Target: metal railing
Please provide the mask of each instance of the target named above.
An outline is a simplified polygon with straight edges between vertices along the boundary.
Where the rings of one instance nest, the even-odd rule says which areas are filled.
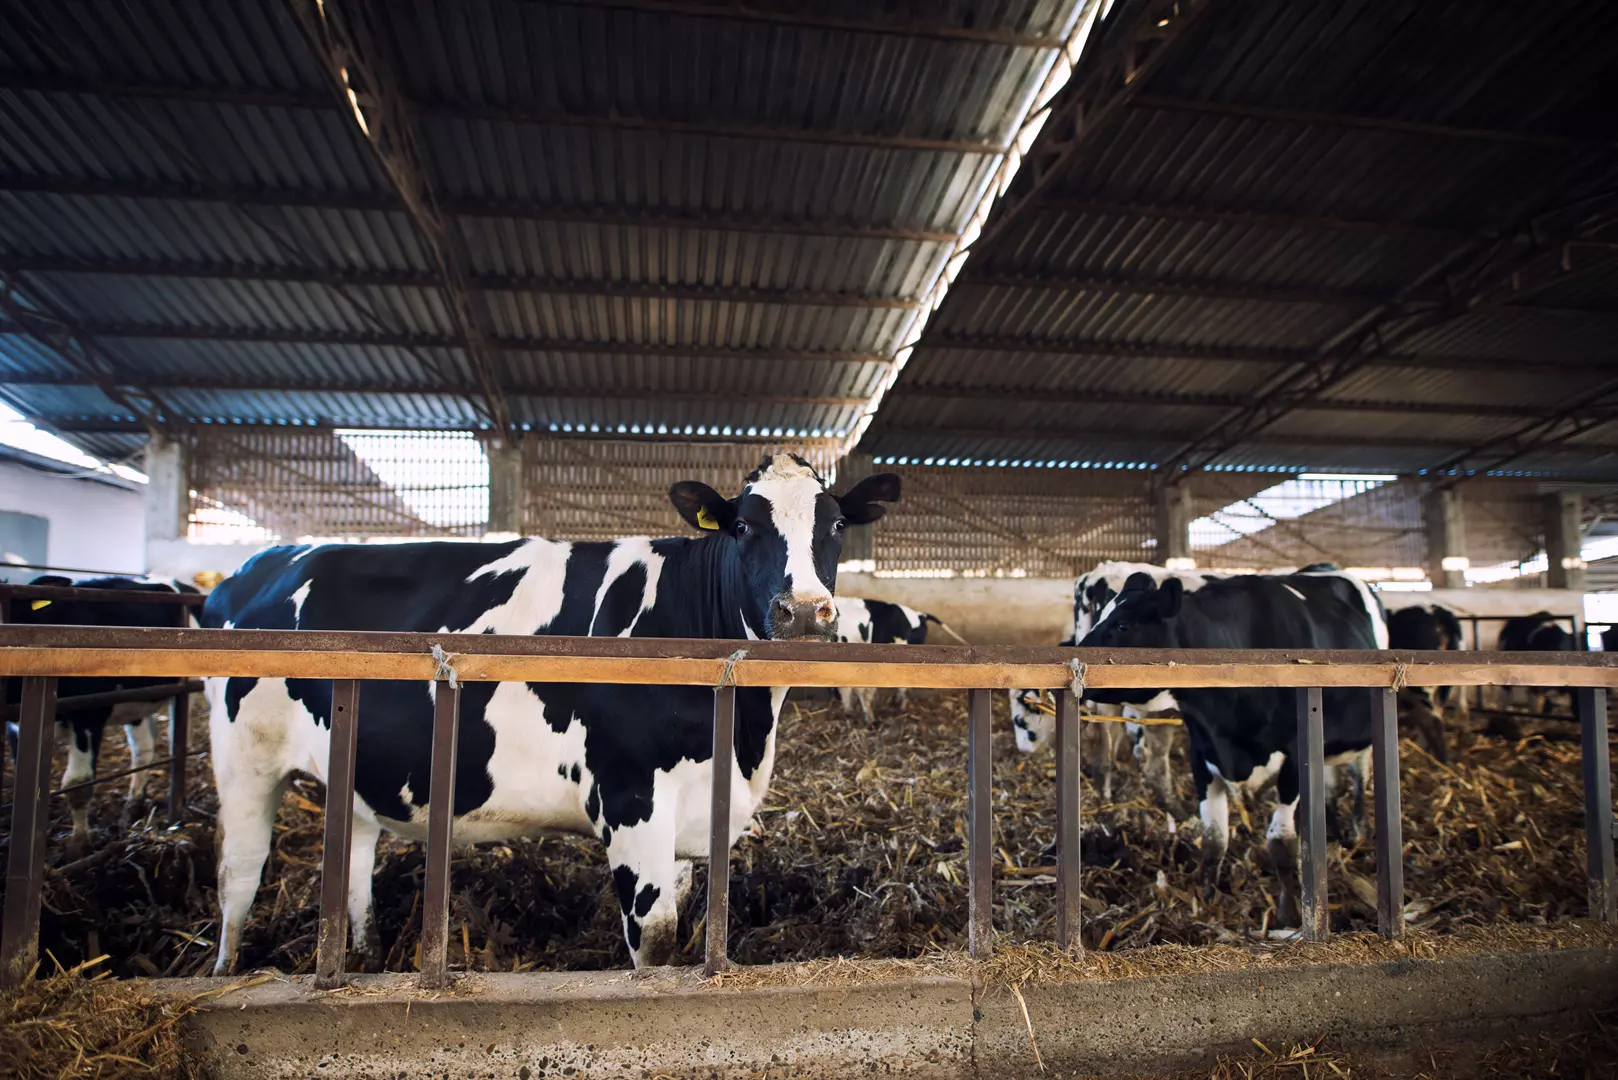
[[[1303,939],[1320,940],[1327,935],[1324,759],[1322,688],[1363,688],[1372,696],[1381,933],[1394,938],[1404,931],[1396,686],[1524,684],[1574,687],[1582,724],[1589,895],[1592,916],[1618,923],[1605,691],[1618,685],[1618,664],[1603,654],[1196,650],[1169,651],[748,642],[740,659],[735,641],[291,631],[6,627],[0,630],[0,675],[25,677],[0,976],[15,983],[36,963],[48,786],[45,780],[57,677],[116,673],[154,677],[326,678],[334,683],[315,985],[340,985],[346,960],[348,851],[352,830],[357,723],[362,707],[360,680],[437,681],[432,744],[420,981],[428,989],[446,985],[452,789],[459,724],[460,683],[512,681],[714,686],[713,761],[732,757],[736,686],[967,689],[970,693],[968,742],[969,946],[974,957],[991,951],[992,826],[991,709],[993,691],[1015,687],[1057,690],[1058,944],[1078,945],[1080,923],[1079,701],[1086,689],[1298,688]],[[710,973],[727,967],[730,769],[713,769],[705,958]]]

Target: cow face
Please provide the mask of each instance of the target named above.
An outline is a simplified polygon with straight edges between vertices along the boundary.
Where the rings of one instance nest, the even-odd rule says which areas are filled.
[[[1135,573],[1127,580],[1123,589],[1105,609],[1096,625],[1079,643],[1084,647],[1123,648],[1174,648],[1176,639],[1174,623],[1180,613],[1184,592],[1183,582],[1171,577],[1158,585],[1149,574]],[[1118,690],[1091,690],[1087,694],[1092,700],[1110,704],[1139,704],[1147,702],[1160,691],[1149,689],[1122,689]]]
[[[1055,708],[1053,696],[1047,691],[1032,689],[1012,689],[1010,693],[1010,711],[1017,748],[1023,752],[1030,752],[1053,742],[1055,729]]]
[[[901,481],[894,474],[875,474],[841,496],[830,495],[814,468],[795,454],[776,454],[749,475],[740,496],[727,501],[707,485],[694,481],[678,482],[670,491],[671,501],[689,525],[713,534],[713,542],[723,545],[725,587],[738,586],[738,602],[749,632],[758,637],[779,640],[806,638],[829,640],[835,636],[836,613],[833,595],[845,528],[874,522],[886,512],[882,503],[898,501]]]

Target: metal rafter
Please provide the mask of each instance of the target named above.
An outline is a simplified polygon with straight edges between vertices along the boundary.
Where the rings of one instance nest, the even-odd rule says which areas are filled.
[[[1302,405],[1312,401],[1374,361],[1375,357],[1415,334],[1484,309],[1524,297],[1516,283],[1531,279],[1539,290],[1564,279],[1563,262],[1567,243],[1586,238],[1611,221],[1605,214],[1585,210],[1567,224],[1567,208],[1559,207],[1533,216],[1488,245],[1466,247],[1452,253],[1406,287],[1396,298],[1380,305],[1323,344],[1306,363],[1279,376],[1247,406],[1232,413],[1202,435],[1190,440],[1157,468],[1159,479],[1176,484]]]
[[[1018,289],[1024,291],[1084,291],[1134,295],[1152,295],[1223,300],[1353,306],[1376,304],[1386,299],[1383,295],[1359,291],[1274,285],[1260,285],[1235,281],[1198,280],[1094,274],[1036,273],[968,273],[956,285]]]
[[[1485,236],[1482,231],[1437,223],[1348,218],[1327,215],[1286,213],[1269,210],[1112,200],[1053,197],[1042,201],[1032,209],[1033,213],[1089,214],[1241,226],[1292,229],[1300,228],[1340,231],[1421,235],[1445,239],[1460,239]]]
[[[413,116],[476,122],[490,122],[555,127],[572,127],[760,141],[793,142],[888,150],[902,150],[984,156],[1002,153],[1004,147],[982,139],[955,139],[716,121],[697,121],[615,114],[590,114],[516,103],[490,104],[474,102],[409,100],[401,104]],[[199,85],[173,85],[97,80],[51,74],[13,72],[0,75],[0,90],[41,94],[83,95],[138,100],[172,101],[208,105],[324,111],[340,108],[350,111],[346,101],[340,106],[327,96],[295,90]]]
[[[430,271],[388,269],[384,270],[303,266],[265,266],[207,261],[132,259],[81,259],[54,255],[0,257],[0,268],[29,272],[223,280],[365,287],[441,288],[441,277]],[[819,306],[866,310],[912,310],[920,302],[900,297],[876,297],[805,290],[614,281],[565,280],[530,274],[473,274],[468,285],[480,291],[520,292],[558,296],[639,300],[667,300]]]
[[[1441,474],[1453,470],[1480,473],[1498,469],[1536,451],[1567,442],[1618,419],[1618,379],[1611,379],[1581,395],[1575,402],[1506,433],[1449,456],[1428,471]],[[1437,488],[1450,488],[1463,481],[1467,476],[1455,476],[1436,484]],[[1590,447],[1595,452],[1616,452],[1614,447]]]
[[[971,27],[910,17],[892,20],[864,19],[826,13],[825,6],[803,0],[794,2],[738,3],[733,0],[558,0],[571,6],[594,6],[658,14],[720,19],[730,21],[948,41],[975,44],[1047,49],[1061,48],[1065,43],[1061,38],[1011,29]]]
[[[952,232],[899,225],[872,225],[850,222],[820,221],[729,211],[690,211],[674,209],[630,210],[620,206],[545,203],[531,200],[485,199],[450,200],[439,205],[440,212],[450,218],[512,220],[574,226],[681,229],[871,241],[899,240],[952,246],[957,236]],[[387,213],[405,211],[399,200],[366,192],[229,187],[216,184],[180,183],[129,178],[113,179],[0,174],[0,192],[212,203],[224,205]]]
[[[374,159],[402,201],[439,273],[441,291],[483,400],[481,409],[498,432],[511,431],[511,420],[486,348],[487,313],[469,287],[463,236],[440,213],[426,175],[404,100],[365,0],[287,0],[315,60],[324,71],[336,100],[351,113]]]
[[[1137,10],[1133,21],[1116,27],[1106,26],[1104,39],[1088,48],[1075,66],[1076,77],[1059,93],[1049,116],[1009,188],[995,208],[975,246],[980,250],[999,236],[1030,207],[1036,205],[1066,168],[1086,139],[1120,113],[1171,56],[1177,44],[1186,39],[1188,30],[1210,7],[1210,0],[1146,0]]]
[[[9,322],[10,332],[24,334],[40,342],[58,355],[90,385],[95,386],[110,400],[126,408],[135,415],[149,432],[173,435],[172,414],[156,394],[131,380],[90,334],[67,317],[55,311],[35,293],[28,293],[21,275],[0,270],[0,312]]]

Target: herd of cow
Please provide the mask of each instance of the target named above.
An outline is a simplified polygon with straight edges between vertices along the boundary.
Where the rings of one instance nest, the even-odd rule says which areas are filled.
[[[923,643],[934,617],[883,601],[833,599],[844,530],[876,521],[901,494],[898,476],[875,474],[836,496],[801,457],[769,456],[730,500],[698,481],[675,484],[670,500],[698,537],[572,543],[543,540],[277,547],[259,553],[209,593],[198,623],[208,629],[346,630]],[[706,687],[472,682],[464,687],[453,803],[458,844],[561,830],[599,837],[606,850],[629,948],[636,967],[666,963],[675,949],[676,917],[691,882],[691,859],[707,855],[713,696]],[[1077,580],[1069,645],[1143,648],[1452,649],[1463,646],[1458,619],[1440,607],[1411,606],[1387,615],[1376,592],[1328,563],[1281,575],[1219,576],[1108,562]],[[1090,691],[1085,706],[1100,722],[1089,766],[1109,797],[1119,728],[1127,729],[1151,789],[1178,818],[1165,718],[1183,723],[1200,810],[1205,881],[1215,883],[1228,840],[1227,798],[1233,789],[1253,794],[1273,782],[1277,796],[1266,838],[1282,888],[1277,926],[1298,921],[1294,700],[1290,690],[1257,689]],[[230,972],[270,847],[274,815],[295,772],[324,779],[328,756],[332,683],[318,679],[209,678],[211,760],[219,798],[219,893],[222,927],[216,973]],[[370,893],[380,831],[425,838],[435,683],[367,682],[361,697],[349,906],[354,947],[373,969],[381,962]],[[764,799],[775,763],[779,713],[788,688],[737,690],[731,836],[741,834]],[[1329,814],[1328,831],[1348,842],[1364,834],[1364,785],[1371,734],[1370,699],[1364,691],[1326,691],[1326,761],[1352,784],[1352,813],[1346,821]],[[152,760],[154,708],[143,702],[68,714],[68,785],[91,778],[107,721],[124,724],[135,767]],[[19,618],[58,625],[173,625],[164,606],[36,600]],[[1011,691],[1011,713],[1018,749],[1032,751],[1052,741],[1054,708],[1040,691]],[[1401,716],[1436,755],[1445,753],[1440,711],[1450,695],[1410,689],[1401,695]],[[1547,615],[1512,621],[1501,635],[1501,648],[1568,649],[1573,639]],[[170,581],[105,578],[71,583],[85,589],[194,590]],[[139,686],[142,680],[62,679],[61,697]],[[70,795],[75,840],[88,837],[88,789]],[[861,691],[861,708],[871,718],[870,691]]]

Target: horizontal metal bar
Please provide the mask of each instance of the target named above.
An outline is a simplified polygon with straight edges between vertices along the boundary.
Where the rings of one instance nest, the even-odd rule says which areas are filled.
[[[1228,281],[1206,281],[1159,278],[1002,272],[964,275],[956,284],[956,288],[967,286],[1016,289],[1022,291],[1078,291],[1133,295],[1153,295],[1223,300],[1357,306],[1383,302],[1387,298],[1379,294],[1358,291],[1257,284]]]
[[[1053,197],[1041,201],[1035,209],[1042,213],[1089,214],[1258,227],[1425,235],[1450,240],[1461,238],[1492,238],[1491,232],[1435,223],[1374,219],[1359,219],[1313,214],[1297,214],[1265,210],[1181,204],[1167,204],[1121,200],[1080,199]]]
[[[20,584],[0,584],[0,602],[13,600],[22,601],[44,600],[51,601],[77,601],[91,603],[141,603],[201,607],[206,601],[206,596],[199,593],[182,593],[147,590],[103,589],[80,588],[67,586],[47,586]]]
[[[128,702],[162,701],[184,694],[203,692],[203,683],[197,679],[180,682],[169,682],[141,688],[126,689],[58,698],[56,710],[58,715],[89,710]],[[3,713],[7,720],[15,720],[19,714],[20,705],[6,705]]]
[[[596,6],[669,15],[865,34],[874,34],[977,44],[1043,49],[1061,48],[1065,43],[1060,37],[992,27],[973,27],[924,20],[913,15],[898,16],[890,20],[874,18],[865,19],[831,14],[828,10],[812,4],[771,5],[734,3],[727,0],[559,0],[574,6]]]
[[[237,676],[429,680],[438,669],[429,651],[435,643],[454,655],[460,678],[470,681],[561,681],[648,684],[715,685],[734,646],[730,641],[306,631],[148,629],[0,626],[0,675]],[[1089,685],[1098,688],[1160,688],[1294,685],[1306,677],[1311,686],[1389,686],[1400,675],[1412,686],[1459,685],[1618,686],[1618,657],[1605,653],[1393,652],[1330,650],[1149,650],[998,646],[870,645],[764,641],[749,644],[748,657],[734,664],[735,682],[743,686],[1059,688],[1070,684],[1073,658],[1089,664]]]
[[[685,229],[878,241],[894,240],[953,245],[957,235],[948,231],[900,225],[878,225],[836,221],[820,221],[727,211],[663,209],[629,211],[620,206],[574,205],[488,198],[444,202],[438,209],[450,218],[520,220],[570,226]],[[57,195],[216,203],[228,205],[388,213],[403,213],[405,208],[398,200],[368,193],[315,190],[240,188],[130,179],[110,180],[88,177],[47,177],[31,175],[0,175],[0,191]]]

